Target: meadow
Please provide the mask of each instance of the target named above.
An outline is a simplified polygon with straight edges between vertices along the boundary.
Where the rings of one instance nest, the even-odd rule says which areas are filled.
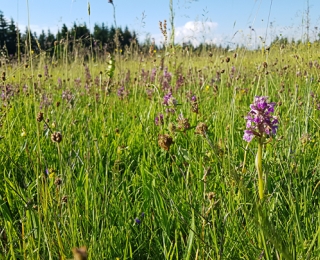
[[[31,51],[24,54],[22,60],[8,57],[1,62],[0,164],[0,259],[320,259],[320,177],[319,166],[320,82],[319,43],[273,44],[270,49],[250,50],[240,48],[233,50],[205,46],[195,51],[189,47],[173,46],[161,49],[142,50],[134,44],[110,53],[100,48],[89,50],[78,45],[69,53],[68,42],[56,42],[53,57],[44,52],[36,54]],[[278,118],[277,134],[266,136],[262,145],[262,167],[265,184],[263,198],[259,197],[258,176],[255,163],[258,146],[257,137],[248,143],[243,139],[247,115],[256,96],[268,96],[268,102],[275,102],[273,115]]]

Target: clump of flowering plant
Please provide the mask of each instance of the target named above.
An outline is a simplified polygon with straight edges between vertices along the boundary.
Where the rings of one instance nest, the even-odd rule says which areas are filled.
[[[273,113],[276,103],[272,102],[268,103],[268,97],[264,96],[256,96],[253,104],[250,105],[250,111],[245,118],[247,120],[246,127],[243,138],[245,141],[250,142],[255,136],[259,138],[276,134],[278,126],[278,120],[276,116],[272,116],[271,113]]]
[[[163,100],[163,104],[167,106],[176,106],[178,102],[177,101],[174,97],[173,97],[171,92],[170,92],[164,96]]]
[[[262,153],[263,145],[267,136],[275,135],[277,131],[278,127],[278,120],[276,116],[271,115],[274,111],[276,103],[272,102],[268,102],[268,96],[256,96],[254,100],[253,104],[250,105],[250,111],[245,118],[247,120],[246,127],[243,138],[246,142],[251,142],[255,136],[258,141],[258,149],[255,161],[255,165],[258,173],[258,180],[259,196],[262,201],[264,194],[264,184],[262,168]]]

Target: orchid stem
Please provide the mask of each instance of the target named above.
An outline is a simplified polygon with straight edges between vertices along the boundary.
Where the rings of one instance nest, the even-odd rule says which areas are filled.
[[[263,200],[264,196],[264,184],[262,168],[262,154],[263,144],[262,140],[259,140],[258,147],[258,149],[255,162],[256,167],[258,174],[258,187],[260,200]]]

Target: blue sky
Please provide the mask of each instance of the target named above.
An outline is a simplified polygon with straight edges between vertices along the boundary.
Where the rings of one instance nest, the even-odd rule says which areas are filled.
[[[241,43],[250,46],[256,46],[266,39],[267,44],[277,35],[300,38],[306,36],[306,13],[308,0],[177,0],[173,0],[175,16],[176,42],[190,41],[197,44],[203,41],[219,44],[229,44],[231,47],[237,43]],[[113,6],[106,0],[29,0],[29,6],[30,24],[33,31],[40,33],[42,29],[50,29],[54,34],[64,23],[70,26],[75,22],[79,24],[86,23],[89,27],[89,19],[87,7],[89,1],[91,9],[90,24],[92,28],[95,22],[99,24],[103,22],[109,26],[113,24]],[[164,40],[159,29],[159,21],[169,20],[169,0],[113,0],[116,10],[116,18],[117,24],[123,27],[127,25],[130,29],[134,29],[139,35],[139,39],[143,41],[148,33],[158,43]],[[28,22],[28,12],[26,0],[0,0],[0,9],[7,18],[13,18],[18,24],[23,32]],[[320,8],[320,0],[309,0],[310,37],[313,41],[319,32],[314,27],[320,27],[320,16],[317,12]],[[249,30],[250,25],[254,30]]]

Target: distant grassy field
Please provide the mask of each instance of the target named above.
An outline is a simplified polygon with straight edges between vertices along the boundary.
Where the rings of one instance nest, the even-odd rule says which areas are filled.
[[[8,60],[1,65],[0,159],[0,259],[72,259],[73,255],[81,259],[111,259],[320,259],[320,211],[319,207],[320,187],[319,155],[320,113],[320,55],[318,43],[295,45],[273,45],[270,50],[250,51],[241,48],[230,52],[219,49],[204,49],[196,52],[179,46],[144,54],[136,48],[119,50],[112,54],[101,52],[61,52],[60,56],[49,57],[44,53],[37,55],[30,53],[20,62]],[[255,139],[247,145],[243,138],[248,113],[255,96],[269,96],[268,100],[276,103],[274,114],[279,120],[278,134],[267,140],[263,150],[262,166],[266,181],[263,200],[259,199],[255,159],[258,144]]]

